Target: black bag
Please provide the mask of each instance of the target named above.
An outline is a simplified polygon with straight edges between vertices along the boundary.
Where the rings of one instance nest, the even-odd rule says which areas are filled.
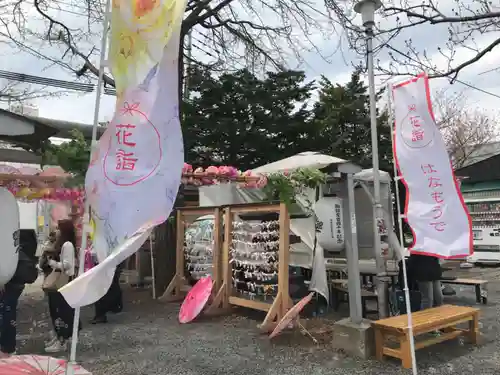
[[[37,280],[38,276],[38,271],[36,265],[37,264],[36,259],[28,256],[20,249],[18,264],[14,275],[10,282],[16,284],[32,284]]]
[[[414,312],[420,311],[422,298],[421,293],[417,291],[409,291],[410,299],[411,311]],[[400,315],[403,315],[407,313],[407,309],[405,295],[404,291],[397,291],[396,293],[397,305]]]

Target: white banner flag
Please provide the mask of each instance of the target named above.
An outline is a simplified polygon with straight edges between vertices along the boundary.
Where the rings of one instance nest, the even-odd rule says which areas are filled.
[[[395,118],[394,141],[394,153],[396,164],[406,188],[406,198],[405,211],[406,219],[413,232],[414,243],[410,248],[411,253],[430,255],[445,259],[462,258],[473,253],[471,220],[457,182],[454,176],[449,156],[443,139],[434,119],[430,97],[428,78],[424,73],[415,78],[403,83],[393,86]]]
[[[75,307],[89,305],[88,301],[97,301],[107,292],[111,284],[109,280],[109,285],[106,278],[107,271],[112,270],[113,273],[108,272],[113,278],[115,267],[139,250],[142,245],[148,238],[154,228],[153,224],[142,227],[129,237],[117,248],[101,263],[87,271],[72,282],[60,289],[60,291],[70,306]]]
[[[114,118],[100,140],[98,149],[93,154],[86,177],[86,196],[90,203],[94,230],[92,242],[100,264],[59,290],[71,306],[76,307],[92,304],[102,297],[110,287],[116,266],[140,248],[151,230],[139,231],[144,227],[149,228],[166,220],[170,214],[179,188],[184,160],[183,142],[179,118],[178,63],[180,31],[186,0],[159,0],[145,4],[134,2],[113,2],[112,31],[110,53],[111,66],[117,89],[117,106]]]

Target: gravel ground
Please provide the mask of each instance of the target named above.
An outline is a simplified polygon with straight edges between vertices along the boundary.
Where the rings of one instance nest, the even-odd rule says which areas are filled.
[[[290,374],[335,375],[345,374],[380,375],[407,374],[412,371],[403,370],[396,361],[388,360],[382,363],[373,360],[365,361],[348,357],[331,349],[327,341],[319,345],[312,344],[309,339],[296,332],[283,335],[272,343],[256,329],[257,320],[253,317],[235,314],[227,317],[204,319],[190,325],[181,325],[177,323],[178,304],[162,304],[152,300],[147,290],[125,289],[125,312],[116,316],[110,315],[108,324],[93,326],[86,322],[92,317],[92,309],[86,307],[82,312],[84,325],[78,349],[77,359],[95,375],[144,375],[148,374],[179,375],[212,375],[233,374],[244,375],[273,374],[286,375]],[[481,324],[482,340],[477,348],[460,339],[443,343],[417,352],[419,374],[440,374],[469,375],[474,371],[479,375],[498,374],[500,369],[500,325],[498,321],[500,310],[500,269],[490,268],[459,271],[470,277],[483,277],[490,280],[488,306],[481,306],[482,312]],[[46,302],[34,284],[28,288],[20,301],[18,323],[19,353],[43,353],[43,340],[48,336],[49,324]],[[450,303],[470,305],[475,302],[473,288],[456,288],[458,296],[445,299]],[[332,320],[324,320],[329,327]]]

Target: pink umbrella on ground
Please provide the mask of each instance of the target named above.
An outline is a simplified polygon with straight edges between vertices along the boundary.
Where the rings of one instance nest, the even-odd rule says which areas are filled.
[[[311,293],[302,299],[288,311],[277,325],[269,337],[271,339],[273,338],[283,331],[284,329],[288,327],[293,320],[297,319],[300,313],[307,304],[311,301],[314,294],[312,291]]]
[[[210,275],[200,279],[192,288],[187,295],[181,307],[179,314],[179,321],[181,324],[188,323],[195,319],[198,316],[205,306],[211,294],[212,289],[213,285]]]
[[[0,374],[5,375],[63,375],[67,373],[68,368],[72,367],[72,375],[92,375],[90,372],[78,365],[73,365],[69,364],[64,360],[46,356],[32,355],[15,355],[4,359],[0,359]]]

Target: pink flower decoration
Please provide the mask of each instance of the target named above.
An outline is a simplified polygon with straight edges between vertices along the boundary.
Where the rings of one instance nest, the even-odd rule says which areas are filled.
[[[234,177],[238,176],[238,170],[235,168],[231,166],[224,166],[220,168],[220,170],[221,174],[227,177]]]
[[[256,187],[260,188],[266,186],[267,184],[267,177],[264,175],[260,175],[259,179],[256,184]]]
[[[209,166],[206,170],[207,174],[217,175],[221,174],[221,169],[224,167],[220,167],[220,170],[218,167],[214,166]]]
[[[201,175],[205,174],[204,169],[200,167],[199,167],[195,169],[194,172],[195,175]]]
[[[227,166],[221,166],[219,169],[219,174],[222,176],[228,176],[230,171],[229,170]]]
[[[229,175],[232,177],[237,177],[242,173],[234,167],[230,167],[232,166],[228,167],[229,171]]]
[[[189,163],[184,163],[183,169],[183,173],[191,173],[193,172],[193,168],[192,165],[188,164]]]
[[[202,179],[202,185],[213,185],[215,183],[213,179]]]

